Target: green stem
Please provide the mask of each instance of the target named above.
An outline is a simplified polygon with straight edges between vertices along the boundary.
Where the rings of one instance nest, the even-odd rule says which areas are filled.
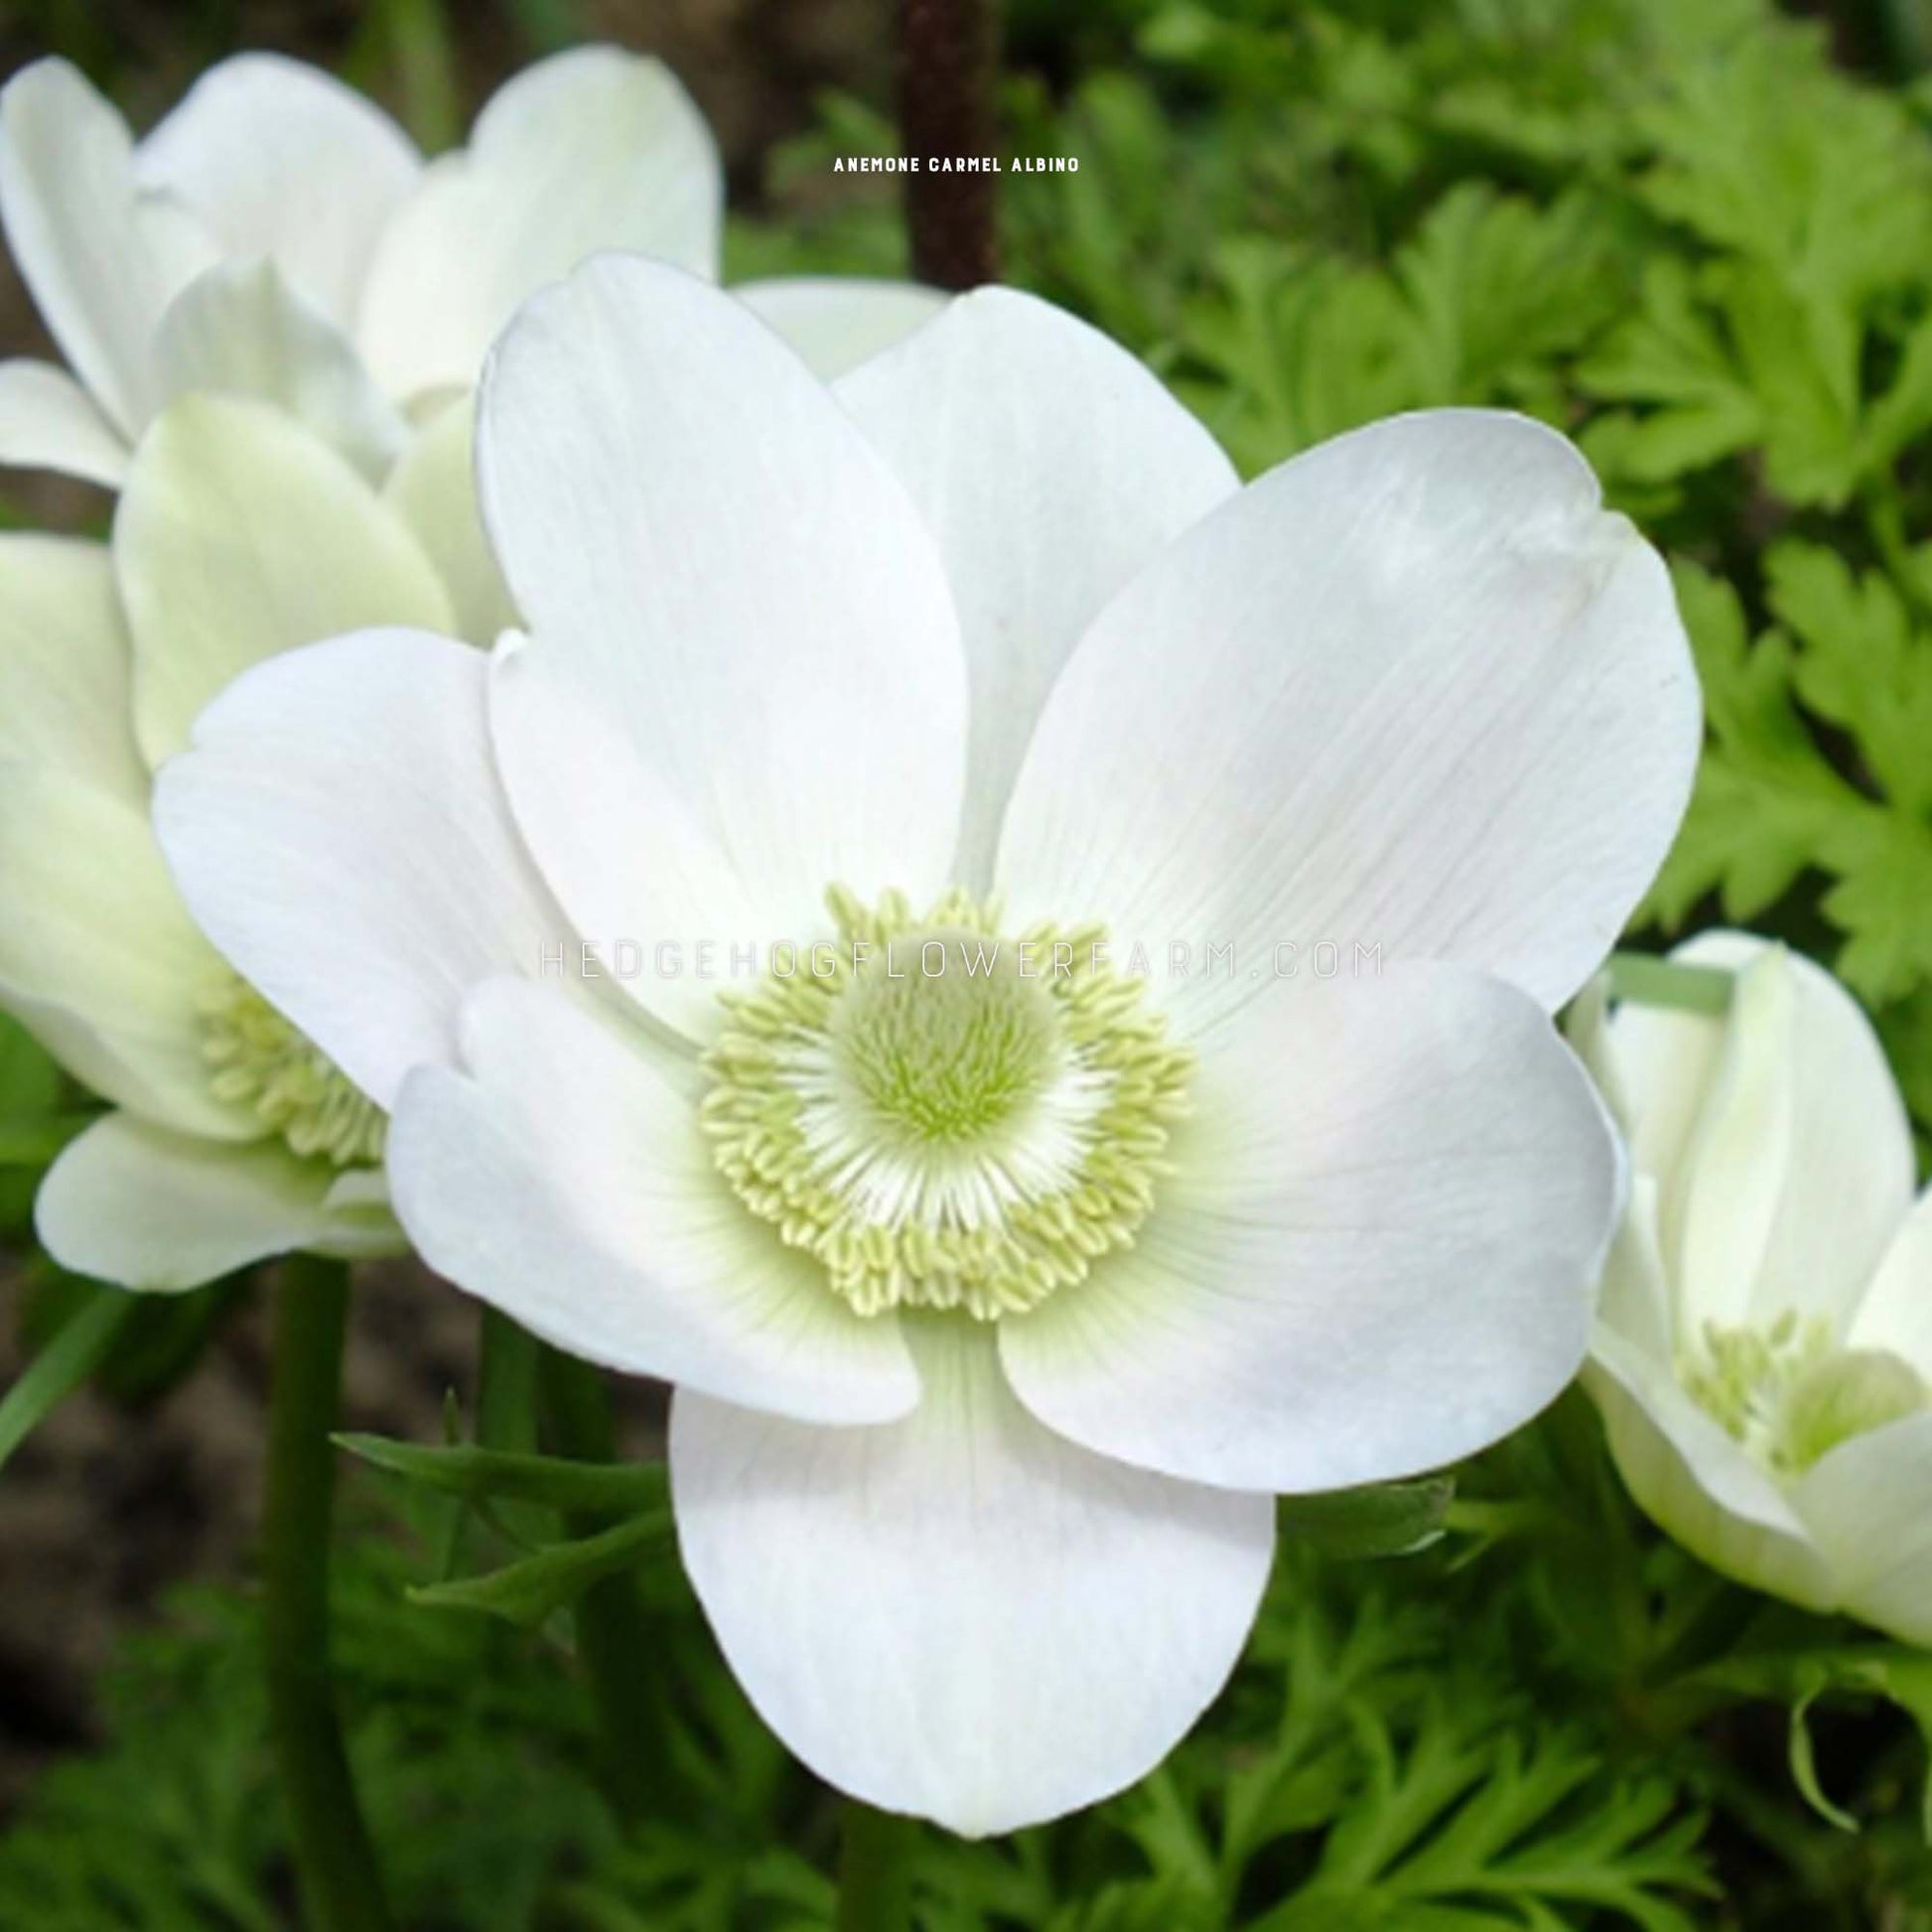
[[[879,1811],[849,1798],[844,1806],[837,1932],[907,1932],[911,1924],[912,1872],[917,1827],[914,1820]]]
[[[605,1783],[615,1808],[625,1819],[662,1814],[673,1807],[668,1775],[666,1708],[656,1664],[656,1643],[632,1573],[627,1570],[600,1581],[581,1597],[575,1611],[579,1652],[595,1703]],[[609,1462],[618,1459],[609,1391],[601,1370],[547,1346],[540,1355],[539,1378],[549,1445],[554,1452],[580,1461]],[[609,1530],[621,1519],[605,1514],[572,1513],[565,1524],[570,1537],[583,1539]]]
[[[1725,969],[1685,964],[1648,954],[1618,951],[1608,959],[1611,999],[1720,1017],[1728,1010],[1735,981],[1735,974]]]
[[[394,1925],[353,1788],[335,1702],[329,1655],[329,1583],[335,1468],[332,1435],[338,1416],[348,1295],[346,1264],[300,1255],[284,1264],[276,1296],[263,1543],[264,1641],[271,1729],[280,1782],[288,1812],[304,1918],[312,1932],[386,1932]]]

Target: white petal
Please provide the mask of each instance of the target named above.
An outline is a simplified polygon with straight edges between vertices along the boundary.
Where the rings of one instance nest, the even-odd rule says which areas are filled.
[[[15,261],[47,326],[81,380],[114,426],[129,437],[138,432],[156,402],[150,339],[179,288],[214,258],[214,245],[179,213],[136,188],[131,140],[119,114],[65,61],[47,59],[23,70],[0,93],[0,208]]]
[[[773,335],[726,295],[660,264],[608,257],[529,305],[495,350],[479,417],[479,468],[485,523],[534,641],[505,665],[491,720],[518,825],[579,930],[602,943],[811,938],[822,925],[824,890],[842,883],[866,899],[895,885],[920,899],[944,886],[956,832],[965,733],[965,678],[955,620],[939,562],[910,502],[857,427]],[[636,990],[685,1025],[710,1016],[711,988],[652,978]],[[756,908],[757,927],[717,923],[724,900]],[[589,807],[628,799],[642,816]]]
[[[1847,1339],[1852,1348],[1887,1350],[1902,1357],[1932,1384],[1932,1188],[1921,1193],[1884,1251],[1871,1284],[1856,1310]]]
[[[856,277],[780,277],[736,284],[731,292],[784,339],[818,376],[830,381],[895,344],[936,317],[951,299],[946,292],[920,284]]]
[[[1538,1006],[1514,987],[1462,967],[1416,962],[1378,979],[1279,982],[1215,1035],[1190,1086],[1191,1111],[1170,1148],[1177,1172],[1163,1181],[1133,1249],[1101,1262],[1088,1281],[1000,1325],[1001,1351],[1019,1397],[1048,1426],[1088,1447],[1173,1475],[1241,1488],[1318,1491],[1403,1476],[1457,1460],[1530,1419],[1569,1383],[1585,1356],[1598,1273],[1619,1205],[1615,1145],[1592,1087]]]
[[[679,1390],[673,1406],[669,1456],[682,1559],[732,1668],[765,1722],[814,1771],[856,1798],[975,1837],[1035,1824],[1109,1796],[1156,1767],[1219,1691],[1242,1649],[1268,1577],[1273,1549],[1273,1499],[1175,1482],[1094,1456],[1039,1427],[1006,1390],[991,1336],[967,1321],[908,1322],[924,1388],[917,1412],[888,1428],[822,1430],[760,1416]]]
[[[402,418],[368,376],[350,344],[338,328],[290,288],[273,261],[257,258],[223,264],[195,279],[167,310],[155,345],[163,398],[199,390],[253,398],[273,404],[300,419],[373,481],[381,481],[408,434]]]
[[[239,1140],[258,1130],[251,1116],[213,1100],[208,1090],[200,1005],[228,981],[227,970],[194,924],[173,889],[143,810],[71,773],[42,763],[0,765],[0,999],[78,1078],[111,1100],[188,1132]]]
[[[327,1244],[333,1223],[324,1203],[337,1174],[327,1164],[300,1161],[278,1141],[223,1145],[165,1130],[116,1112],[93,1125],[68,1147],[50,1170],[36,1199],[36,1227],[43,1244],[63,1268],[125,1288],[152,1291],[189,1290],[264,1258]]]
[[[947,564],[967,652],[971,703],[967,794],[957,877],[982,891],[988,883],[1004,807],[1048,690],[1091,621],[1122,584],[1166,544],[1238,489],[1236,473],[1208,434],[1136,359],[1087,325],[1028,295],[993,288],[958,298],[940,320],[839,383],[838,394],[891,463],[920,510]]]
[[[396,464],[384,487],[384,497],[409,526],[438,571],[450,595],[460,635],[487,647],[518,620],[481,521],[474,477],[474,401],[466,396],[443,410],[417,434]]]
[[[874,1422],[904,1414],[917,1398],[916,1378],[895,1322],[857,1317],[831,1294],[818,1267],[746,1210],[718,1173],[684,1079],[665,1068],[633,1020],[606,1018],[560,988],[504,978],[482,988],[463,1009],[463,1072],[421,1067],[406,1080],[392,1121],[387,1160],[397,1213],[429,1265],[563,1349],[625,1372],[653,1375],[813,1422]]]
[[[1655,1360],[1669,1361],[1676,1344],[1676,1323],[1668,1274],[1662,1258],[1658,1233],[1659,1192],[1654,1176],[1636,1173],[1630,1176],[1628,1202],[1604,1265],[1597,1316],[1602,1325]]]
[[[457,1013],[466,991],[498,971],[539,972],[546,944],[561,952],[563,929],[521,852],[490,766],[484,724],[485,659],[468,645],[418,632],[370,631],[287,654],[240,679],[198,722],[191,751],[170,762],[156,785],[156,828],[194,913],[244,976],[381,1105],[388,1108],[411,1065],[454,1058]]]
[[[1834,1566],[1843,1605],[1855,1614],[1908,1643],[1932,1645],[1932,1415],[1921,1414],[1850,1439],[1822,1458],[1796,1483],[1791,1500]]]
[[[1502,974],[1556,1007],[1595,968],[1662,859],[1686,803],[1701,736],[1695,677],[1664,565],[1622,518],[1603,513],[1589,469],[1562,437],[1521,417],[1449,409],[1389,420],[1336,439],[1271,472],[1169,548],[1113,602],[1078,647],[1043,712],[1009,809],[997,872],[1016,919],[1100,917],[1122,943],[1240,942],[1251,954],[1288,941],[1464,960]],[[1192,1027],[1207,1025],[1253,995],[1246,975],[1196,976],[1183,992]]]
[[[131,710],[131,651],[116,595],[109,553],[103,545],[80,539],[25,533],[0,533],[0,759],[42,762],[89,782],[139,811],[146,808],[149,779],[134,743]]]
[[[351,325],[366,270],[384,222],[414,188],[422,164],[411,141],[379,108],[321,69],[275,55],[255,53],[229,59],[209,69],[140,145],[137,166],[142,183],[169,191],[197,215],[230,255],[268,257],[301,296],[340,326]]]
[[[1881,1047],[1858,1004],[1828,973],[1799,955],[1768,948],[1737,980],[1726,1020],[1724,1051],[1686,1151],[1676,1265],[1680,1317],[1689,1332],[1705,1323],[1770,1322],[1786,1311],[1829,1315],[1842,1331],[1912,1200],[1914,1160],[1908,1122]]]
[[[661,63],[609,47],[588,47],[541,61],[504,84],[480,115],[467,151],[438,159],[390,225],[371,270],[357,333],[372,367],[396,397],[475,381],[485,352],[521,301],[601,250],[621,250],[663,259],[715,279],[723,209],[723,169],[708,126],[681,84]]]
[[[62,369],[27,357],[0,361],[0,465],[53,471],[114,488],[119,487],[128,460],[128,447],[84,389]]]
[[[200,710],[240,672],[280,651],[368,625],[387,623],[447,631],[455,627],[447,593],[407,527],[337,453],[292,419],[265,404],[195,394],[175,401],[142,441],[121,497],[113,536],[116,570],[134,640],[136,729],[145,756],[156,764],[182,747]]]
[[[1657,1240],[1667,1271],[1676,1269],[1691,1169],[1686,1157],[1723,1061],[1727,1029],[1722,1017],[1623,1001],[1608,1019],[1604,1043],[1624,1115],[1634,1170],[1653,1177],[1657,1192]],[[1746,934],[1711,931],[1674,950],[1674,961],[1736,970],[1757,956],[1764,943]]]
[[[1659,1526],[1714,1569],[1753,1587],[1813,1608],[1834,1608],[1838,1590],[1828,1563],[1775,1481],[1681,1390],[1667,1365],[1649,1357],[1619,1336],[1599,1328],[1585,1382],[1603,1417],[1613,1459],[1634,1500]]]

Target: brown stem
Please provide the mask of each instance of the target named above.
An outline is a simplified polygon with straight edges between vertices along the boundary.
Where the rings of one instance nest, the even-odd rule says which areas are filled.
[[[903,153],[921,165],[904,176],[905,206],[914,276],[938,287],[962,290],[996,278],[998,270],[996,224],[998,175],[959,168],[961,159],[983,159],[990,169],[995,161],[994,91],[997,69],[997,28],[993,0],[899,0],[899,103]],[[950,171],[933,167],[937,161],[952,161]]]

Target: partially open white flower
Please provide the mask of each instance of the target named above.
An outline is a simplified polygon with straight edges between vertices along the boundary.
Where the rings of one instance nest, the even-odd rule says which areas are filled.
[[[65,61],[40,61],[0,91],[0,212],[18,268],[74,374],[29,359],[0,363],[0,462],[50,468],[118,487],[139,434],[173,395],[207,390],[257,396],[295,412],[378,480],[419,423],[474,382],[488,345],[522,299],[600,249],[630,249],[716,276],[722,215],[722,170],[711,134],[695,104],[660,62],[595,46],[541,61],[504,84],[480,115],[468,148],[427,163],[387,115],[324,71],[275,55],[244,54],[214,67],[138,145],[117,112]],[[934,292],[899,284],[774,280],[740,292],[834,371],[893,339],[936,307]]]
[[[1906,1640],[1932,1644],[1932,1196],[1913,1201],[1914,1150],[1905,1111],[1880,1046],[1859,1006],[1831,975],[1802,957],[1741,932],[1708,932],[1677,951],[1677,960],[1736,970],[1735,994],[1723,1019],[1626,1003],[1579,1039],[1628,1131],[1635,1175],[1626,1223],[1612,1252],[1588,1383],[1604,1416],[1614,1458],[1635,1499],[1669,1534],[1725,1575],[1812,1608],[1848,1610]]]
[[[198,710],[240,671],[274,653],[347,627],[383,621],[487,637],[504,620],[500,582],[486,551],[446,541],[452,520],[472,522],[465,425],[423,440],[379,492],[334,449],[269,404],[192,395],[174,402],[148,430],[127,474],[110,544],[30,534],[0,534],[0,998],[76,1076],[116,1105],[64,1152],[42,1187],[37,1216],[44,1243],[65,1266],[135,1289],[183,1289],[264,1256],[302,1247],[353,1256],[401,1246],[380,1177],[381,1112],[249,987],[201,935],[174,888],[149,822],[152,771],[182,746]]]
[[[191,904],[236,966],[393,1115],[389,1167],[399,1214],[431,1264],[568,1350],[677,1383],[670,1454],[683,1557],[732,1665],[775,1730],[833,1783],[975,1834],[1045,1819],[1138,1778],[1184,1732],[1236,1659],[1269,1571],[1275,1492],[1359,1484],[1453,1461],[1536,1412],[1580,1364],[1619,1173],[1604,1115],[1548,1018],[1598,962],[1669,843],[1696,761],[1699,704],[1666,575],[1562,438],[1520,418],[1463,410],[1399,419],[1329,443],[1243,489],[1202,429],[1117,346],[1037,300],[986,290],[829,388],[741,308],[671,268],[607,259],[528,305],[491,357],[478,435],[485,519],[531,635],[484,661],[427,634],[367,633],[291,654],[238,680],[161,778],[162,835]],[[608,962],[639,941],[646,970],[594,988],[545,976],[539,940],[552,897]],[[733,972],[737,945],[823,941],[831,966]],[[1381,961],[1326,980],[1311,963],[1323,939]]]

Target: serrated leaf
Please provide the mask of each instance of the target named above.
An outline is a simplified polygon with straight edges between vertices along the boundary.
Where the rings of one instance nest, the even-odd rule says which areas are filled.
[[[592,1537],[552,1545],[527,1558],[484,1575],[410,1587],[408,1600],[421,1606],[482,1612],[498,1616],[525,1628],[536,1628],[555,1612],[569,1606],[604,1578],[621,1573],[674,1547],[674,1530],[669,1510],[657,1510],[629,1518]]]
[[[497,1450],[470,1445],[430,1447],[368,1435],[348,1433],[335,1437],[336,1445],[369,1464],[473,1502],[495,1500],[540,1504],[560,1512],[642,1512],[663,1505],[668,1476],[662,1463],[591,1463],[530,1453]]]

